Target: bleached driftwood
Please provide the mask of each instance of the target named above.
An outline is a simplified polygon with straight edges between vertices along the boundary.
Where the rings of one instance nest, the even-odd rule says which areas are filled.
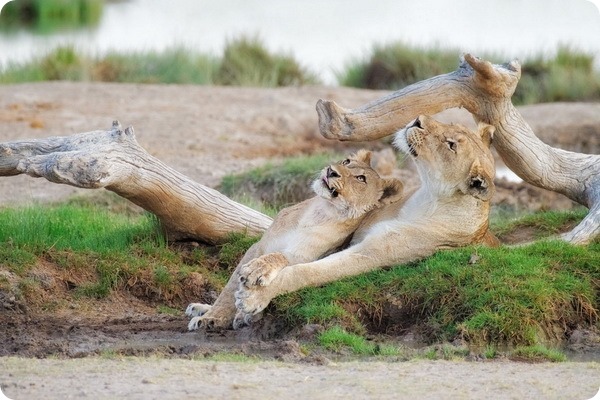
[[[495,126],[494,146],[508,167],[524,180],[536,186],[560,193],[589,208],[589,212],[580,224],[561,237],[566,241],[577,244],[587,244],[600,234],[600,156],[576,153],[554,148],[543,143],[535,134],[513,105],[511,99],[520,77],[520,65],[516,60],[503,65],[495,65],[466,54],[458,69],[451,73],[434,77],[414,84],[355,109],[342,108],[332,101],[318,100],[317,108],[321,133],[327,138],[345,141],[357,141],[374,140],[392,134],[420,114],[434,114],[448,108],[463,107],[473,114],[475,119]]]
[[[82,133],[66,137],[52,137],[41,140],[19,141],[0,144],[0,176],[26,174],[35,177],[43,177],[52,182],[66,184],[83,188],[105,188],[114,192],[153,213],[158,217],[169,240],[194,239],[210,243],[221,243],[231,232],[246,232],[250,234],[261,234],[272,222],[270,217],[233,201],[220,193],[193,181],[166,165],[146,152],[136,141],[132,127],[123,129],[116,120],[110,130]]]

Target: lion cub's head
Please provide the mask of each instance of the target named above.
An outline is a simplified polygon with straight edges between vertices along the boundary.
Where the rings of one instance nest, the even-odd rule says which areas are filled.
[[[394,142],[395,146],[407,154],[412,156],[416,163],[423,184],[440,195],[450,196],[456,193],[468,194],[484,201],[489,201],[494,193],[494,186],[493,181],[495,173],[494,160],[489,148],[495,128],[486,124],[480,124],[477,133],[472,132],[463,126],[455,124],[449,125],[441,123],[428,116],[421,115],[396,134]]]
[[[345,160],[330,165],[322,170],[319,178],[314,181],[312,187],[317,195],[328,200],[339,210],[349,218],[358,218],[363,216],[370,210],[395,201],[401,198],[403,186],[398,179],[382,179],[371,166],[371,151],[360,150],[356,153],[351,155]]]

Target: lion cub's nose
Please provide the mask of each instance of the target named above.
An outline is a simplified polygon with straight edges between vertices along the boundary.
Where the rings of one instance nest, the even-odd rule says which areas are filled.
[[[339,173],[337,173],[330,165],[327,170],[327,176],[328,178],[335,177],[340,177]]]
[[[422,129],[422,126],[421,117],[417,117],[412,125],[412,127],[416,127]]]

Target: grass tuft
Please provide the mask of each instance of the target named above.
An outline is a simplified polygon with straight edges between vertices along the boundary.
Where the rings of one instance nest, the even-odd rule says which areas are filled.
[[[299,65],[292,56],[270,53],[258,37],[240,37],[227,43],[224,52],[216,81],[218,84],[236,86],[249,86],[270,87],[300,85],[319,82],[317,78]]]
[[[289,158],[278,164],[269,163],[244,173],[226,176],[222,179],[219,189],[224,194],[235,199],[243,198],[261,202],[269,208],[277,210],[304,200],[314,195],[311,188],[312,181],[317,177],[320,170],[330,163],[332,159],[341,158],[341,156],[329,153],[324,153],[307,156],[301,156]]]
[[[520,346],[513,350],[510,355],[510,358],[517,361],[540,362],[544,362],[548,361],[553,362],[564,362],[567,358],[560,350],[549,348],[540,344],[532,346]]]
[[[0,83],[16,83],[37,81],[58,80],[148,83],[252,86],[271,87],[319,83],[316,76],[304,68],[293,57],[270,52],[258,38],[248,38],[243,36],[227,43],[222,57],[202,54],[184,46],[175,46],[162,51],[141,51],[126,53],[110,52],[100,57],[94,57],[81,53],[72,45],[64,45],[51,50],[46,54],[25,64],[13,63],[6,66],[0,73]]]
[[[389,345],[382,345],[367,341],[364,337],[348,332],[340,326],[336,325],[322,332],[318,337],[319,344],[325,348],[336,352],[340,352],[346,349],[350,350],[354,355],[363,355],[396,356],[402,353],[398,347]]]
[[[457,49],[445,49],[436,48],[426,49],[409,46],[402,42],[394,42],[386,45],[375,45],[371,53],[366,59],[353,61],[337,74],[339,85],[371,89],[397,90],[413,83],[438,75],[455,71],[461,51]],[[553,58],[539,55],[523,59],[522,64],[522,75],[513,97],[514,104],[525,104],[560,101],[600,101],[600,73],[594,69],[595,56],[567,46],[560,46]],[[493,62],[505,62],[505,57],[494,54],[480,54],[479,56]]]

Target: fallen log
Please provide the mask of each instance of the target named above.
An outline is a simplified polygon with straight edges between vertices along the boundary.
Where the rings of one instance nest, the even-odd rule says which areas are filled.
[[[129,127],[124,130],[116,120],[110,130],[86,132],[64,137],[52,137],[39,140],[17,141],[0,144],[0,176],[10,176],[24,174],[34,177],[42,177],[51,182],[92,189],[105,188],[129,200],[157,216],[168,240],[194,239],[213,244],[223,242],[232,232],[241,232],[253,235],[261,234],[272,222],[270,217],[236,202],[215,190],[193,181],[149,154],[136,142],[133,128]]]

